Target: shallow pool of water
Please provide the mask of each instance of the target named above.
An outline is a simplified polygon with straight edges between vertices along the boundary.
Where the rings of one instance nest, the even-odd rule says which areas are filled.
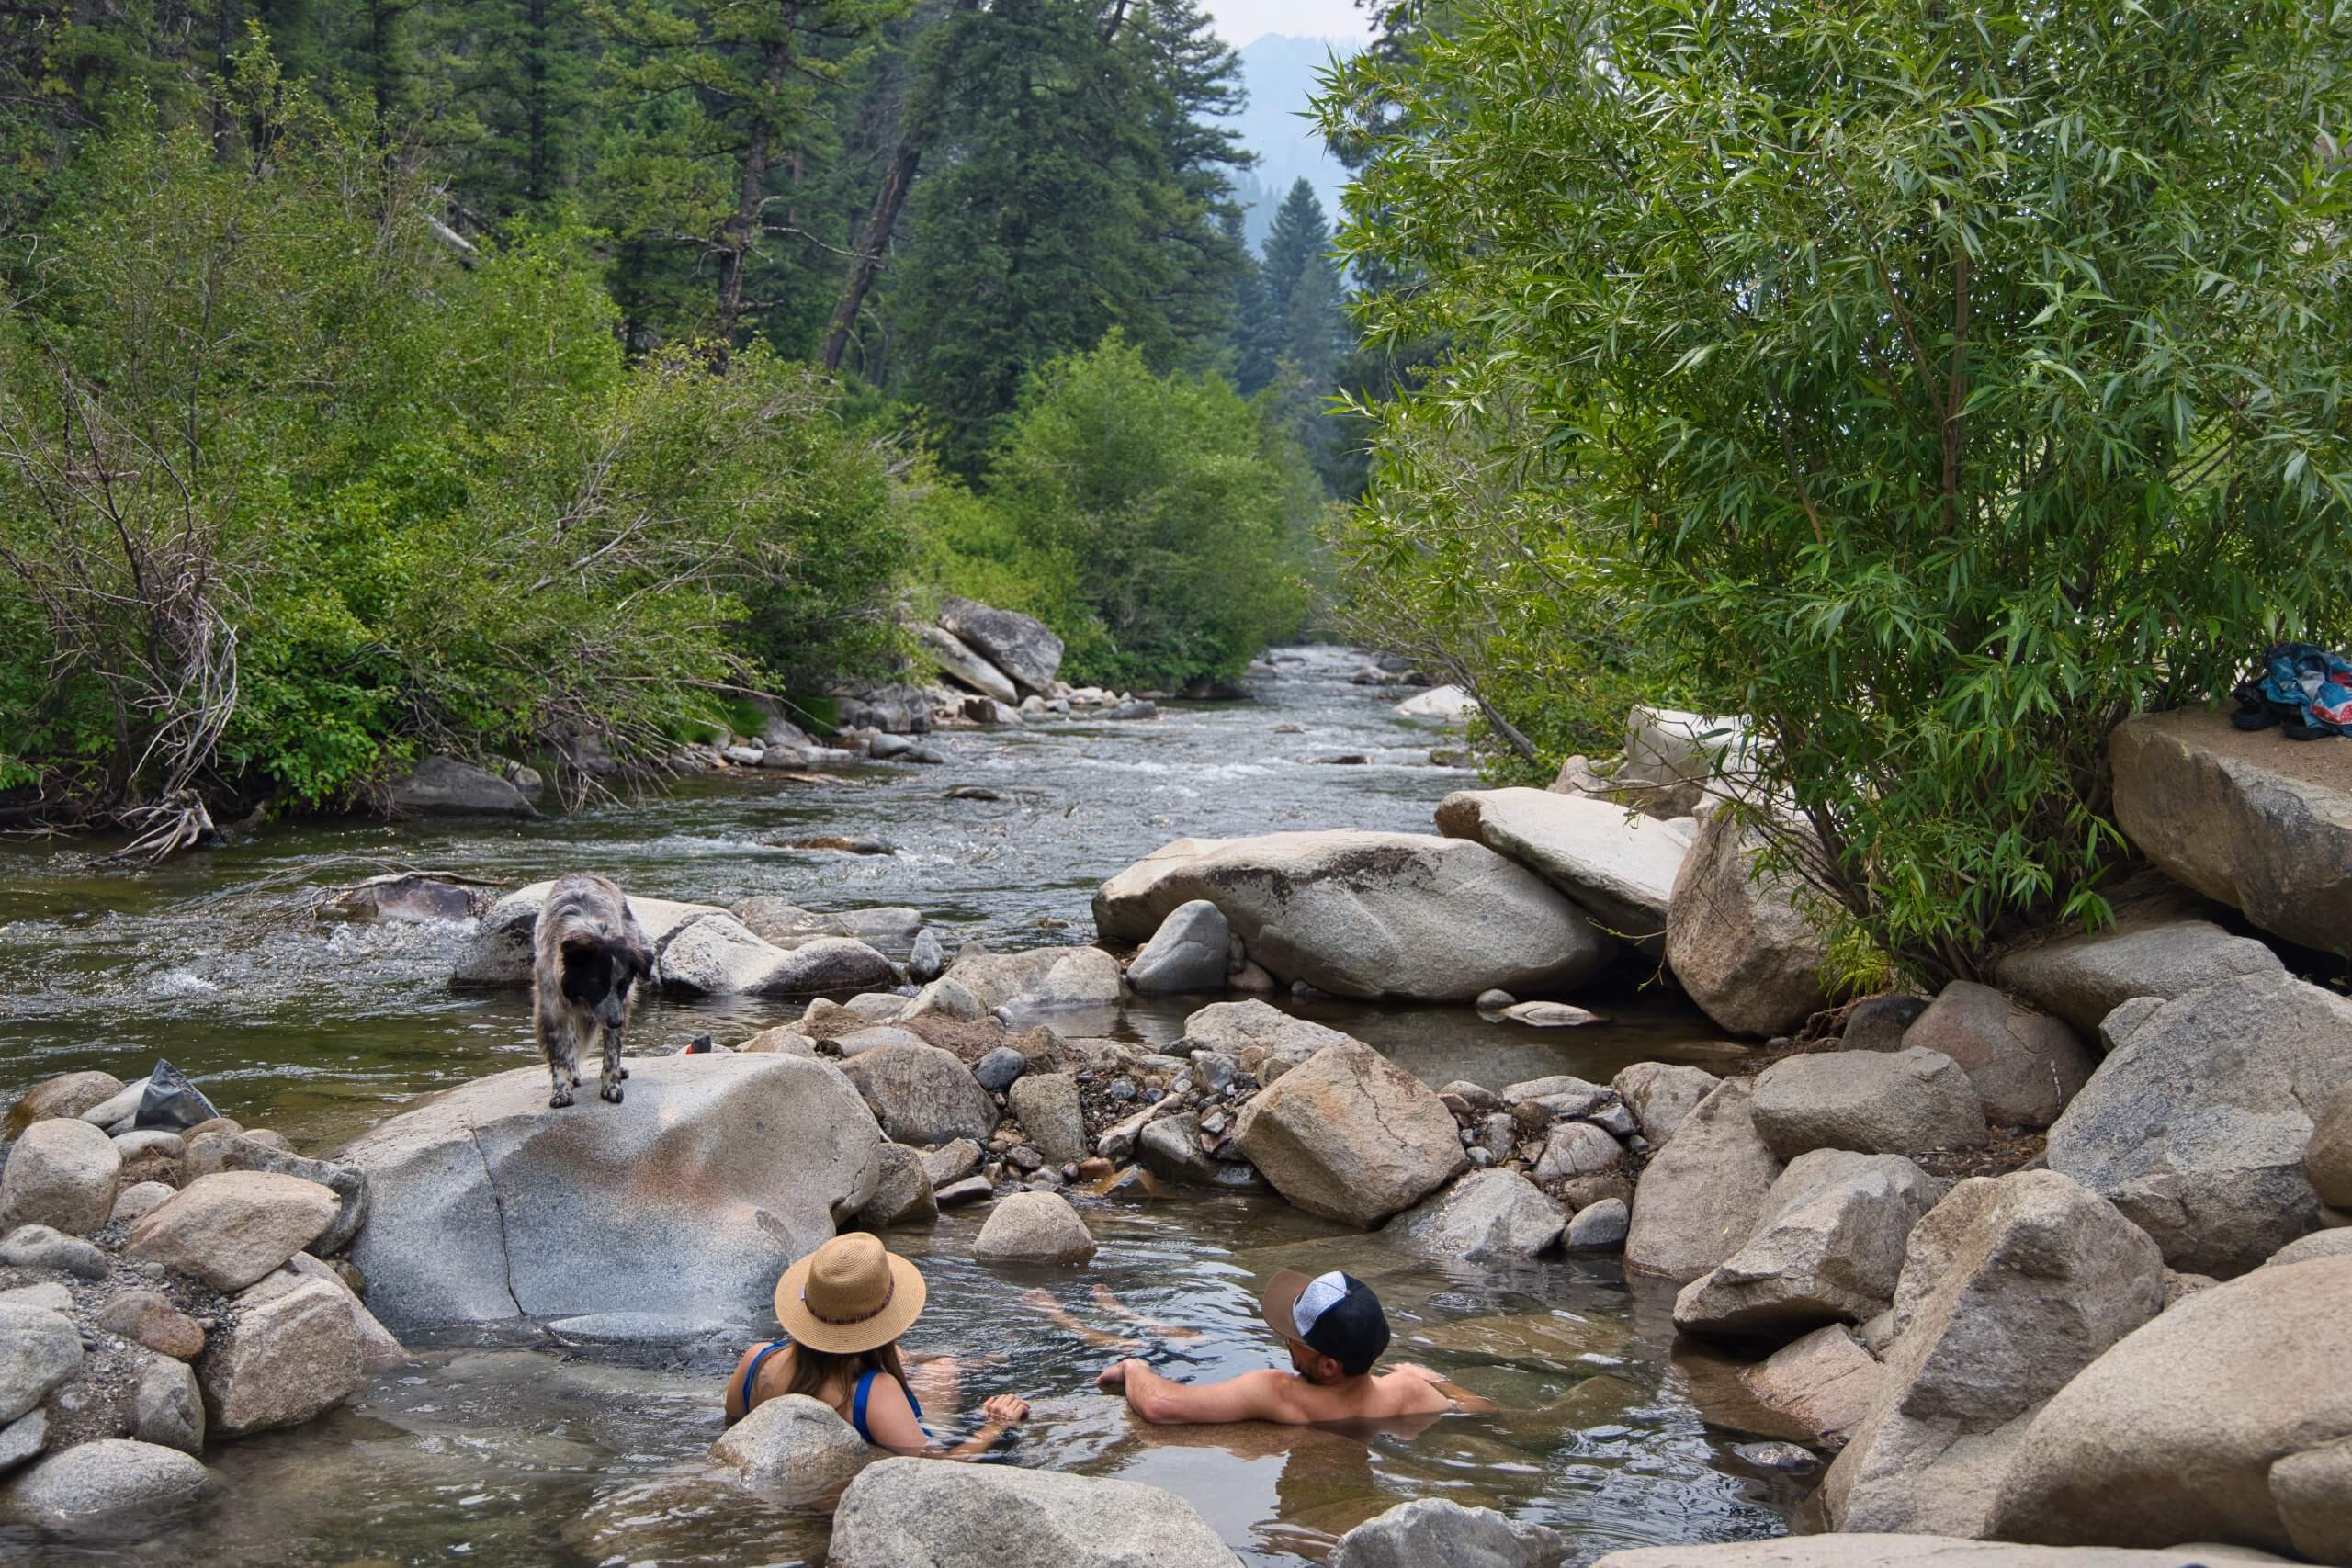
[[[305,824],[141,874],[99,869],[85,840],[0,846],[0,1100],[38,1077],[91,1066],[134,1077],[160,1054],[191,1071],[226,1112],[323,1151],[421,1092],[536,1060],[521,996],[451,993],[445,982],[463,926],[344,926],[311,914],[320,893],[384,869],[441,868],[511,886],[574,868],[605,870],[635,892],[719,903],[772,893],[815,909],[913,904],[956,937],[1008,947],[1088,940],[1094,886],[1169,839],[1334,826],[1427,831],[1436,801],[1471,778],[1427,761],[1448,734],[1389,712],[1403,692],[1350,683],[1355,656],[1322,649],[1293,654],[1258,703],[1172,705],[1159,721],[949,733],[944,767],[856,767],[822,787],[755,775],[522,824]],[[1665,1299],[1630,1288],[1611,1262],[1444,1269],[1263,1199],[1083,1200],[1102,1249],[1088,1269],[1029,1279],[973,1263],[971,1214],[889,1238],[926,1268],[933,1303],[908,1346],[963,1359],[967,1406],[1001,1389],[1032,1397],[1038,1415],[1001,1459],[1150,1482],[1184,1495],[1250,1562],[1319,1559],[1333,1536],[1398,1500],[1434,1495],[1498,1506],[1567,1531],[1580,1562],[1617,1545],[1778,1534],[1793,1485],[1741,1464],[1692,1400],[1709,1365],[1674,1357]],[[724,1372],[758,1323],[661,1351],[602,1347],[440,1345],[321,1423],[213,1450],[227,1485],[192,1518],[151,1540],[63,1547],[0,1532],[0,1552],[92,1562],[741,1564],[822,1560],[823,1515],[772,1509],[733,1494],[704,1470]],[[1147,1429],[1091,1383],[1119,1348],[1085,1342],[1023,1300],[1039,1288],[1084,1326],[1139,1339],[1179,1377],[1213,1378],[1280,1362],[1253,1307],[1257,1288],[1278,1268],[1343,1267],[1375,1284],[1396,1322],[1399,1349],[1504,1404],[1503,1416],[1451,1418],[1409,1438],[1265,1429]],[[1634,1059],[1708,1059],[1714,1030],[1672,996],[1635,987],[1583,1000],[1611,1021],[1566,1032],[1486,1022],[1467,1009],[1317,1001],[1298,1010],[1367,1040],[1427,1081],[1508,1082],[1560,1071],[1603,1079]],[[649,1001],[632,1032],[636,1049],[666,1050],[704,1031],[729,1040],[797,1015],[794,1004],[673,1005]],[[1193,1003],[1160,1002],[1051,1021],[1065,1032],[1170,1040]],[[873,857],[786,849],[772,840],[820,833],[880,836],[895,852]],[[995,803],[944,799],[966,783],[1000,790]]]

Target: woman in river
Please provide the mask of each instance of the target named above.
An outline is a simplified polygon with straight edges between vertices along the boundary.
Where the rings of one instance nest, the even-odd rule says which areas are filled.
[[[983,1424],[971,1437],[950,1450],[936,1443],[922,1424],[922,1412],[901,1359],[898,1340],[914,1323],[925,1303],[926,1284],[913,1263],[888,1252],[877,1237],[856,1232],[831,1240],[785,1271],[776,1288],[775,1306],[786,1337],[746,1351],[729,1376],[725,1397],[726,1419],[730,1426],[767,1399],[797,1393],[831,1406],[869,1443],[899,1454],[963,1459],[976,1458],[1030,1414],[1027,1402],[1009,1393],[991,1397],[983,1404]],[[920,1375],[936,1390],[952,1385],[955,1365],[944,1358],[925,1364]]]

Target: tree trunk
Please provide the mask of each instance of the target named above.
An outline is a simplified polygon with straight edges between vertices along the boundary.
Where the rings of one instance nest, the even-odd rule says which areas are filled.
[[[735,209],[725,225],[718,276],[718,313],[717,337],[722,354],[731,352],[742,313],[745,274],[761,229],[766,182],[775,150],[775,125],[771,106],[789,64],[789,44],[781,40],[769,45],[762,82],[766,96],[755,110],[749,127],[741,160]]]

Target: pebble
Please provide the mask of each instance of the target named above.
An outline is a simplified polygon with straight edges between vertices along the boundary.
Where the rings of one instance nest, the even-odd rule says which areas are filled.
[[[1816,1468],[1820,1461],[1813,1452],[1793,1443],[1782,1442],[1758,1442],[1739,1445],[1733,1449],[1734,1456],[1758,1468],[1793,1473]]]
[[[983,1055],[972,1068],[974,1077],[983,1089],[992,1093],[1001,1093],[1026,1071],[1026,1058],[1023,1053],[1010,1046],[999,1046]]]
[[[1008,1156],[1010,1163],[1024,1171],[1034,1172],[1039,1170],[1045,1162],[1042,1153],[1035,1147],[1025,1144],[1014,1147]]]
[[[1133,1100],[1137,1097],[1138,1091],[1136,1085],[1131,1077],[1121,1076],[1111,1080],[1104,1090],[1112,1099],[1125,1102]]]
[[[986,1176],[975,1175],[941,1186],[934,1194],[935,1200],[943,1210],[989,1199],[993,1196],[993,1182]]]

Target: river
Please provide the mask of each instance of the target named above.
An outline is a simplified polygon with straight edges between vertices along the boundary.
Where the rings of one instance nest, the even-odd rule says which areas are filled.
[[[137,1077],[160,1055],[192,1073],[224,1111],[322,1153],[421,1092],[537,1060],[521,996],[451,993],[445,982],[465,927],[345,925],[312,912],[322,893],[383,869],[429,867],[512,886],[575,868],[606,871],[633,892],[720,904],[768,893],[816,910],[912,904],[954,937],[1005,948],[1090,940],[1089,898],[1100,880],[1169,840],[1333,826],[1427,831],[1437,799],[1472,777],[1429,761],[1449,734],[1392,714],[1403,690],[1353,683],[1363,659],[1342,649],[1283,649],[1256,702],[1165,705],[1158,720],[1065,722],[938,736],[945,764],[853,766],[821,785],[752,773],[519,824],[301,824],[139,874],[96,867],[89,840],[16,840],[0,852],[0,1093],[82,1066]],[[1082,1277],[1011,1278],[971,1262],[971,1212],[888,1239],[926,1268],[932,1302],[909,1347],[964,1359],[967,1404],[1001,1389],[1030,1396],[1037,1411],[1007,1459],[1158,1483],[1187,1496],[1252,1564],[1320,1560],[1336,1534],[1396,1501],[1430,1495],[1496,1506],[1566,1531],[1578,1563],[1619,1545],[1776,1535],[1804,1486],[1739,1459],[1741,1437],[1701,1417],[1720,1408],[1721,1365],[1675,1351],[1666,1294],[1630,1287],[1613,1260],[1439,1268],[1266,1199],[1081,1200],[1102,1250]],[[0,1558],[23,1548],[62,1562],[645,1564],[822,1562],[823,1515],[780,1512],[728,1492],[701,1462],[718,1429],[718,1383],[741,1341],[727,1337],[659,1350],[480,1343],[437,1344],[320,1423],[212,1450],[226,1483],[189,1521],[154,1538],[50,1548],[0,1530]],[[1402,1351],[1504,1404],[1504,1417],[1449,1419],[1412,1438],[1276,1430],[1140,1428],[1091,1379],[1119,1349],[1080,1341],[1023,1299],[1040,1289],[1085,1324],[1146,1339],[1184,1377],[1221,1377],[1281,1359],[1254,1313],[1254,1291],[1275,1269],[1345,1267],[1373,1283],[1392,1313]],[[1707,1058],[1713,1026],[1671,997],[1634,988],[1596,1000],[1609,1025],[1562,1032],[1484,1022],[1468,1010],[1317,1001],[1296,1010],[1365,1039],[1426,1080],[1500,1084],[1563,1070],[1603,1080],[1631,1060]],[[797,1014],[793,1004],[663,1005],[642,1009],[632,1048],[661,1051],[707,1031],[726,1041]],[[1172,1039],[1191,1004],[1136,1004],[1114,1014],[1052,1021],[1067,1032]],[[822,834],[881,838],[889,854],[797,851],[780,841]],[[956,785],[984,785],[1000,800],[947,799]]]

